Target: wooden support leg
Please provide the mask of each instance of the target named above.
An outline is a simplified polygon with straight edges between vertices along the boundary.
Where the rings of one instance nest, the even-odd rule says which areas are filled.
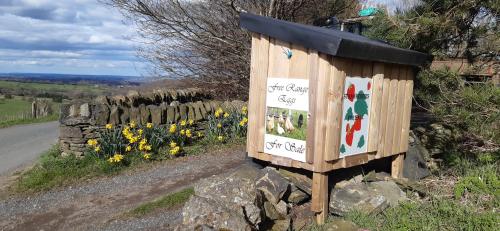
[[[315,172],[313,173],[312,196],[312,200],[311,209],[316,215],[316,222],[323,225],[328,215],[328,205],[329,207],[328,200],[329,197],[328,192],[328,173],[319,173]]]
[[[401,153],[401,154],[394,155],[392,160],[391,175],[394,178],[401,178],[403,175],[404,159],[405,153]]]

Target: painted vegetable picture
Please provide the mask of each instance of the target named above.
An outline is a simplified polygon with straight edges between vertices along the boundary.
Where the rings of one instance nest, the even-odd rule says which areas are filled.
[[[340,157],[364,153],[367,151],[367,144],[369,121],[370,102],[371,90],[371,79],[367,78],[353,77],[347,77],[345,84],[343,102],[343,111],[341,131]]]

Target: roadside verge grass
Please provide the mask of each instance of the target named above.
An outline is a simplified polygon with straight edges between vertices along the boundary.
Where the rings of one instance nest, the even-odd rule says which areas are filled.
[[[190,197],[190,196],[194,194],[194,187],[190,187],[171,194],[168,194],[149,202],[142,204],[128,212],[127,215],[138,217],[151,213],[159,209],[168,209],[178,205],[184,204]]]
[[[4,128],[16,125],[29,124],[38,123],[49,122],[58,120],[59,116],[58,114],[54,114],[52,115],[40,118],[34,118],[20,119],[5,121],[0,121],[0,128]]]
[[[72,155],[62,157],[58,146],[54,146],[40,157],[36,165],[32,168],[22,173],[10,190],[15,193],[32,193],[42,191],[49,190],[55,187],[59,187],[72,184],[84,180],[98,177],[118,174],[123,171],[128,170],[139,169],[143,166],[150,166],[158,162],[145,160],[139,155],[135,155],[127,165],[110,165],[107,161],[92,155],[86,155],[81,158],[76,157]],[[198,155],[209,152],[229,149],[243,143],[243,139],[236,139],[231,142],[218,144],[210,141],[202,141],[186,147],[186,156],[194,155]],[[168,161],[176,159],[166,159],[160,161]]]

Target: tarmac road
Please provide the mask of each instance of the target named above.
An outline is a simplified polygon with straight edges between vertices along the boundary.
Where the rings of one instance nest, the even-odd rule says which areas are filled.
[[[59,135],[59,122],[56,121],[52,122],[16,126],[0,129],[0,175],[8,174],[23,167],[32,163],[37,157],[56,143]]]

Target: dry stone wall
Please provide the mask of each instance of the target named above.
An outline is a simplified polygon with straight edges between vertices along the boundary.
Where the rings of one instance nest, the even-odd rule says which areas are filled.
[[[89,139],[97,138],[99,130],[103,129],[106,124],[118,125],[128,123],[132,121],[143,124],[150,123],[157,125],[176,123],[182,120],[193,120],[197,122],[206,120],[210,114],[220,107],[226,110],[237,110],[247,103],[240,101],[227,101],[223,102],[213,100],[209,95],[202,91],[197,89],[186,89],[181,90],[161,89],[146,93],[140,93],[136,91],[129,91],[127,95],[101,96],[90,102],[79,101],[77,100],[67,103],[63,103],[61,107],[60,120],[60,131],[59,144],[63,154],[84,155],[86,141]]]

